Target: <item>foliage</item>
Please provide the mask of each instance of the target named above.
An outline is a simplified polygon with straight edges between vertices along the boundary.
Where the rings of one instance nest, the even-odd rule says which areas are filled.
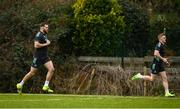
[[[127,0],[130,1],[132,3],[137,5],[141,8],[147,9],[151,9],[158,12],[165,13],[173,12],[174,13],[179,13],[180,11],[180,1],[178,0],[142,0],[144,1],[140,0]]]
[[[123,8],[123,14],[125,17],[126,26],[125,31],[124,44],[125,48],[126,48],[124,52],[125,52],[125,56],[141,56],[141,57],[146,55],[148,47],[147,48],[148,44],[149,40],[148,41],[149,35],[149,18],[147,14],[144,10],[141,10],[134,6],[135,5],[130,5],[129,3],[122,0],[119,0],[119,3],[122,4]]]
[[[146,13],[142,10],[140,10],[136,7],[132,5],[129,5],[129,3],[124,1],[120,0],[114,5],[111,6],[117,7],[118,8],[114,8],[114,12],[117,13],[113,15],[111,11],[112,11],[111,7],[110,8],[111,5],[105,5],[111,2],[107,1],[102,3],[101,2],[100,0],[96,1],[91,0],[89,1],[79,0],[73,5],[74,10],[75,26],[73,27],[74,33],[73,40],[75,51],[77,55],[88,55],[111,56],[121,56],[125,53],[125,56],[142,56],[146,55],[146,54],[148,47],[147,48],[149,33],[149,21],[147,13]],[[123,19],[119,21],[115,19]],[[122,50],[125,49],[126,47],[126,50]],[[104,7],[106,8],[101,8]]]
[[[125,25],[124,21],[124,17],[120,14],[122,14],[122,9],[121,5],[118,4],[116,0],[105,0],[107,1],[101,0],[77,0],[75,4],[73,5],[74,13],[74,18],[73,35],[72,39],[74,47],[75,53],[77,55],[91,55],[112,56],[118,56],[118,52],[122,43],[122,39]]]

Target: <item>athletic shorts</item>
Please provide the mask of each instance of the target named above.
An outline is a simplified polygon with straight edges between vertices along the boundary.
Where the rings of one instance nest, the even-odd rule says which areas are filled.
[[[31,66],[35,68],[39,68],[42,64],[43,65],[49,61],[50,61],[50,58],[49,57],[39,58],[34,57],[33,60],[32,65]]]
[[[159,74],[159,72],[165,71],[164,63],[160,62],[153,62],[151,66],[152,74]]]

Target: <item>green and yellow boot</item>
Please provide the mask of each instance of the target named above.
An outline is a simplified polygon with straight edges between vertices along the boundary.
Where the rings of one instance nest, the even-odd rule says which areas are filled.
[[[53,93],[54,91],[53,90],[48,87],[50,86],[43,86],[42,90],[49,93]]]

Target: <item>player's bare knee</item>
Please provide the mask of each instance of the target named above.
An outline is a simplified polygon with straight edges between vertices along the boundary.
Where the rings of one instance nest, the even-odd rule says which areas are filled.
[[[32,76],[33,76],[37,73],[32,71],[31,71],[28,73]]]
[[[56,71],[55,70],[54,66],[52,69],[52,72]]]
[[[167,77],[165,77],[161,79],[165,82],[168,82]]]
[[[53,67],[49,69],[48,68],[49,72],[54,73],[54,69],[55,70]]]
[[[154,77],[152,77],[151,76],[150,81],[154,81]]]

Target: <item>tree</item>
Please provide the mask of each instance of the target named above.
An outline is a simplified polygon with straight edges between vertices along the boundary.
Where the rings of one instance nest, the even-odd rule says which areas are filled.
[[[138,9],[136,6],[132,5],[128,2],[121,0],[119,0],[119,4],[121,4],[123,8],[123,10],[124,20],[126,24],[124,38],[124,45],[126,49],[125,50],[125,55],[128,56],[142,56],[146,55],[148,49],[149,37],[149,28],[150,26],[149,21],[149,17],[147,13],[143,10],[142,9]]]
[[[122,8],[120,4],[118,4],[117,0],[77,0],[73,6],[74,12],[74,27],[73,29],[74,31],[72,39],[74,47],[75,53],[77,55],[89,55],[118,56],[118,52],[122,44],[122,40],[125,26],[124,17],[123,15],[122,17]]]

